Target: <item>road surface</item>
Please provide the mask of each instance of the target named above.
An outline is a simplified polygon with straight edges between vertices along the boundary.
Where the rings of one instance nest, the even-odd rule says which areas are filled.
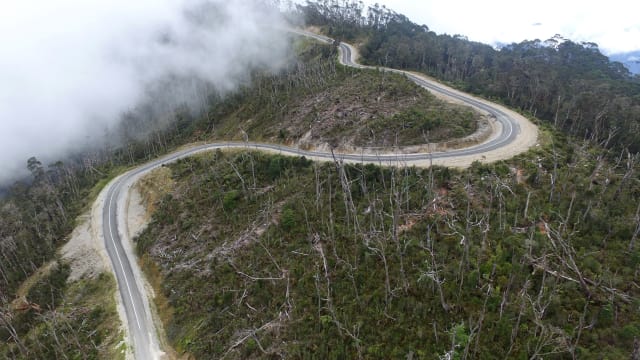
[[[393,69],[383,69],[404,74],[414,82],[443,97],[456,102],[460,102],[492,115],[495,119],[494,134],[486,142],[466,148],[444,152],[420,153],[368,153],[352,154],[310,151],[274,144],[247,142],[225,142],[197,145],[171,154],[141,166],[122,175],[112,181],[104,190],[104,203],[102,207],[102,228],[105,244],[117,281],[125,314],[131,344],[135,358],[139,360],[158,359],[162,355],[140,271],[133,252],[131,239],[127,233],[125,208],[130,187],[143,175],[163,164],[201,152],[216,149],[235,148],[256,150],[289,155],[304,156],[312,160],[327,161],[337,160],[354,163],[372,163],[382,165],[413,165],[420,166],[441,165],[461,167],[468,166],[475,160],[492,161],[509,158],[528,149],[536,143],[537,129],[524,118],[516,113],[501,106],[471,96],[437,83],[421,75]],[[344,65],[360,68],[365,67],[356,63],[356,52],[349,44],[340,43],[341,61]],[[301,31],[298,33],[326,42],[334,40],[318,35]]]

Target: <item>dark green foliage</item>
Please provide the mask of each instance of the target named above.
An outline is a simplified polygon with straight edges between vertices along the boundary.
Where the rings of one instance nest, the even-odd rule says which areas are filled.
[[[229,357],[348,358],[433,358],[451,351],[452,357],[500,358],[545,358],[629,358],[639,331],[637,208],[640,195],[637,154],[605,154],[557,134],[554,144],[513,160],[492,165],[475,164],[465,173],[447,169],[381,169],[372,165],[356,166],[315,165],[306,159],[245,153],[221,153],[184,160],[172,166],[179,187],[160,202],[152,227],[137,240],[138,252],[151,254],[165,278],[162,290],[175,311],[166,331],[177,348],[207,359],[228,353]],[[224,98],[208,90],[202,117],[180,107],[160,116],[143,107],[127,115],[117,135],[123,146],[44,167],[35,157],[27,162],[34,182],[17,184],[0,206],[0,316],[17,330],[27,350],[22,351],[3,322],[0,331],[0,358],[98,358],[102,342],[114,332],[101,326],[113,320],[113,310],[79,300],[112,294],[99,285],[113,283],[111,278],[65,285],[68,270],[62,264],[27,295],[43,307],[41,313],[12,314],[6,310],[20,283],[55,256],[55,251],[74,226],[74,220],[87,205],[90,189],[119,165],[131,165],[155,157],[187,141],[234,137],[241,119],[250,139],[271,138],[284,142],[299,138],[299,130],[281,126],[293,102],[314,94],[331,94],[347,81],[368,96],[382,93],[394,102],[423,94],[401,77],[338,67],[334,61],[335,47],[304,45],[300,60],[278,75],[254,74],[254,84]],[[311,8],[307,15],[334,37],[366,40],[362,53],[370,64],[419,70],[542,117],[572,134],[596,140],[611,138],[607,144],[638,150],[638,84],[615,63],[610,63],[588,44],[565,43],[556,52],[535,41],[515,44],[500,51],[456,37],[436,35],[383,8],[373,6],[362,20],[362,5],[346,2],[344,6]],[[461,110],[433,113],[424,107],[430,100],[366,125],[371,129],[391,129],[403,142],[434,138],[429,132],[453,118],[463,120],[451,126],[456,136],[473,131],[473,121]],[[352,129],[351,118],[329,129],[337,135]],[[300,126],[305,129],[316,119],[308,116]],[[229,166],[234,163],[244,181]],[[323,109],[309,108],[312,115]]]
[[[292,208],[287,207],[282,211],[281,225],[284,231],[289,232],[294,229],[296,228],[298,221],[296,214]]]
[[[46,171],[40,162],[33,158],[28,161],[28,166],[33,175],[33,181],[29,184],[16,183],[12,188],[7,198],[0,201],[0,262],[0,300],[12,297],[19,284],[39,267],[52,259],[56,248],[61,245],[63,238],[73,229],[75,219],[86,204],[84,200],[99,177],[84,172],[75,164],[66,165],[60,162],[51,165]]]
[[[240,198],[240,192],[236,190],[231,190],[224,195],[223,202],[223,206],[224,210],[229,211],[231,211],[235,209],[237,205],[237,202]]]
[[[70,274],[70,268],[68,264],[58,262],[48,276],[39,280],[30,290],[27,295],[27,298],[30,302],[38,304],[43,309],[54,309],[59,305],[63,297],[66,286],[67,279]]]
[[[41,267],[54,259],[58,248],[64,243],[75,226],[77,217],[87,209],[99,189],[115,174],[122,170],[119,166],[137,164],[167,151],[191,136],[189,127],[180,128],[183,133],[177,133],[177,128],[157,128],[156,125],[147,127],[158,130],[145,140],[126,136],[122,148],[97,150],[83,154],[75,154],[64,161],[58,161],[46,167],[35,157],[27,160],[27,167],[33,177],[15,183],[0,200],[0,318],[0,338],[8,342],[0,344],[0,357],[35,359],[64,358],[96,358],[98,353],[108,353],[114,349],[104,350],[100,332],[95,331],[100,324],[116,321],[115,310],[106,311],[100,308],[109,297],[113,288],[104,290],[102,301],[93,311],[84,309],[81,301],[73,302],[68,309],[61,301],[71,290],[64,283],[68,274],[68,266],[63,264],[56,268],[52,274],[33,287],[27,299],[40,307],[42,314],[31,311],[23,313],[14,311],[9,304],[15,299],[18,287]],[[123,131],[133,133],[143,119],[125,116],[121,126]],[[15,340],[8,335],[13,327],[18,332],[17,336],[25,343],[26,348],[21,351]],[[183,124],[194,121],[177,113],[176,122]],[[64,338],[54,345],[54,332]],[[88,290],[84,296],[90,297],[95,294]],[[114,329],[109,329],[112,336],[116,336]],[[69,313],[61,313],[62,307]],[[86,333],[77,334],[78,330]]]
[[[68,264],[58,263],[53,266],[50,273],[46,276],[38,280],[31,288],[26,296],[26,301],[38,309],[47,310],[55,309],[62,302],[66,285],[66,281],[70,271]],[[16,330],[19,336],[25,336],[39,321],[39,315],[37,311],[31,310],[26,311],[17,312],[13,321]],[[0,336],[6,338],[10,337],[6,328],[0,328]]]

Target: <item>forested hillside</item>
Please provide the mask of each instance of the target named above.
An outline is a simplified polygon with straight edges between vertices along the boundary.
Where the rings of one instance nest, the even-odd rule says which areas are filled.
[[[362,43],[361,53],[369,64],[420,70],[468,90],[504,102],[548,121],[540,147],[512,160],[489,165],[476,164],[467,170],[383,168],[368,165],[314,164],[304,159],[241,152],[204,154],[167,167],[174,187],[158,202],[151,226],[137,241],[139,253],[161,296],[156,300],[170,340],[177,350],[201,358],[494,358],[611,359],[640,357],[638,305],[640,301],[638,237],[640,233],[640,184],[638,180],[638,81],[616,63],[610,63],[592,44],[524,42],[497,50],[458,37],[439,36],[384,8],[370,7],[364,17],[361,3],[323,1],[299,8],[310,24],[335,37]]]
[[[640,356],[636,338],[640,337],[640,303],[638,235],[640,235],[638,157],[624,152],[612,163],[588,146],[569,144],[566,138],[550,136],[542,148],[512,160],[491,165],[476,164],[463,172],[448,169],[382,168],[370,165],[316,164],[304,159],[240,152],[203,154],[169,166],[173,187],[158,203],[151,226],[137,240],[138,251],[161,294],[158,302],[170,341],[179,350],[200,358],[438,358],[625,359]]]
[[[421,71],[436,78],[451,83],[464,90],[497,100],[545,120],[575,137],[589,139],[619,148],[627,147],[633,152],[640,151],[640,77],[632,75],[621,63],[613,62],[599,52],[597,44],[591,43],[560,42],[556,39],[529,40],[508,45],[497,51],[488,45],[469,41],[462,35],[437,35],[426,26],[413,23],[404,16],[384,7],[374,6],[366,8],[362,3],[353,1],[322,0],[298,7],[308,24],[321,27],[328,35],[341,39],[361,42],[360,51],[365,63]]]
[[[85,353],[92,358],[113,356],[109,348],[118,337],[115,311],[108,295],[114,288],[113,280],[108,276],[67,283],[69,265],[61,259],[58,250],[67,241],[79,215],[87,211],[101,189],[111,179],[126,169],[170,151],[183,144],[198,141],[250,139],[295,144],[310,147],[325,143],[359,146],[393,146],[399,142],[413,144],[461,137],[475,131],[479,115],[464,107],[446,104],[401,76],[368,71],[352,71],[337,64],[335,48],[300,40],[297,58],[278,74],[254,73],[251,81],[235,93],[222,96],[205,87],[201,88],[203,113],[179,106],[171,113],[157,114],[150,105],[142,105],[125,114],[122,124],[104,135],[116,139],[120,145],[88,150],[51,165],[42,164],[35,156],[26,162],[32,177],[11,185],[0,201],[0,336],[9,341],[0,345],[0,357],[39,358]],[[93,299],[97,296],[108,301],[97,305]],[[54,335],[61,335],[55,343],[50,343]],[[99,323],[109,323],[108,327],[101,329]],[[300,141],[308,131],[305,144]]]
[[[530,40],[497,50],[459,36],[439,35],[386,8],[347,1],[323,1],[296,8],[309,24],[334,37],[360,43],[363,60],[369,64],[421,71],[455,86],[504,103],[546,121],[540,146],[514,159],[489,165],[477,163],[463,171],[436,167],[429,169],[312,163],[306,159],[242,152],[216,152],[193,157],[163,168],[173,187],[151,207],[156,208],[150,228],[136,242],[146,271],[160,296],[156,300],[171,343],[181,352],[200,358],[465,358],[640,359],[640,256],[638,240],[640,233],[640,80],[599,53],[595,44]],[[445,104],[399,75],[345,68],[335,62],[336,48],[302,41],[297,44],[298,57],[277,74],[258,72],[235,93],[220,95],[201,83],[198,111],[181,105],[161,113],[145,103],[125,114],[122,124],[104,134],[111,142],[47,166],[33,157],[25,162],[32,176],[13,185],[0,202],[0,357],[25,359],[70,358],[118,358],[122,346],[113,297],[115,282],[109,274],[69,282],[70,265],[61,258],[58,250],[106,183],[126,169],[195,141],[256,140],[302,146],[391,146],[445,140],[473,133],[480,117],[466,108]]]
[[[105,176],[100,170],[106,171],[107,167],[84,169],[76,164],[58,162],[46,168],[35,158],[30,158],[27,165],[33,176],[29,183],[16,183],[11,189],[6,199],[0,201],[0,339],[0,357],[9,359],[90,358],[113,358],[116,353],[116,346],[121,339],[113,295],[115,280],[108,274],[102,274],[96,277],[69,282],[70,265],[59,257],[57,250],[68,240],[68,236],[77,224],[76,219],[96,196],[90,192],[92,187]]]

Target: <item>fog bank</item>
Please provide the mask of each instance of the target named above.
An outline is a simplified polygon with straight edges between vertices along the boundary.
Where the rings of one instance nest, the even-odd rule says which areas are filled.
[[[70,151],[101,142],[106,133],[116,125],[123,114],[149,98],[150,88],[155,97],[154,101],[167,105],[184,103],[195,105],[193,90],[186,89],[190,79],[209,82],[219,91],[232,91],[246,78],[250,70],[258,68],[277,69],[282,66],[288,54],[286,38],[276,29],[284,27],[278,13],[255,1],[187,0],[56,0],[50,1],[22,0],[4,4],[0,17],[0,183],[6,183],[25,173],[26,159],[35,155],[45,164],[57,160]],[[169,78],[183,81],[167,82]]]

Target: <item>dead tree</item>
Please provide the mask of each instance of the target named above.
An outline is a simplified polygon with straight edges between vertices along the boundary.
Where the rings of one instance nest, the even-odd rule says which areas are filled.
[[[6,313],[0,308],[0,325],[8,331],[10,338],[17,346],[21,354],[27,359],[29,353],[27,349],[21,340],[14,326],[12,325],[11,318],[8,312]]]
[[[433,243],[431,239],[431,224],[427,231],[427,237],[426,246],[421,247],[428,252],[430,256],[425,262],[428,266],[426,270],[422,272],[418,280],[418,282],[428,279],[431,280],[436,287],[439,296],[440,302],[442,307],[445,312],[449,312],[450,307],[445,300],[444,292],[442,286],[446,280],[440,275],[441,270],[436,260],[433,248]]]
[[[636,211],[634,219],[636,224],[636,227],[629,243],[629,251],[633,251],[635,247],[635,243],[637,239],[640,234],[640,203],[639,203]]]

